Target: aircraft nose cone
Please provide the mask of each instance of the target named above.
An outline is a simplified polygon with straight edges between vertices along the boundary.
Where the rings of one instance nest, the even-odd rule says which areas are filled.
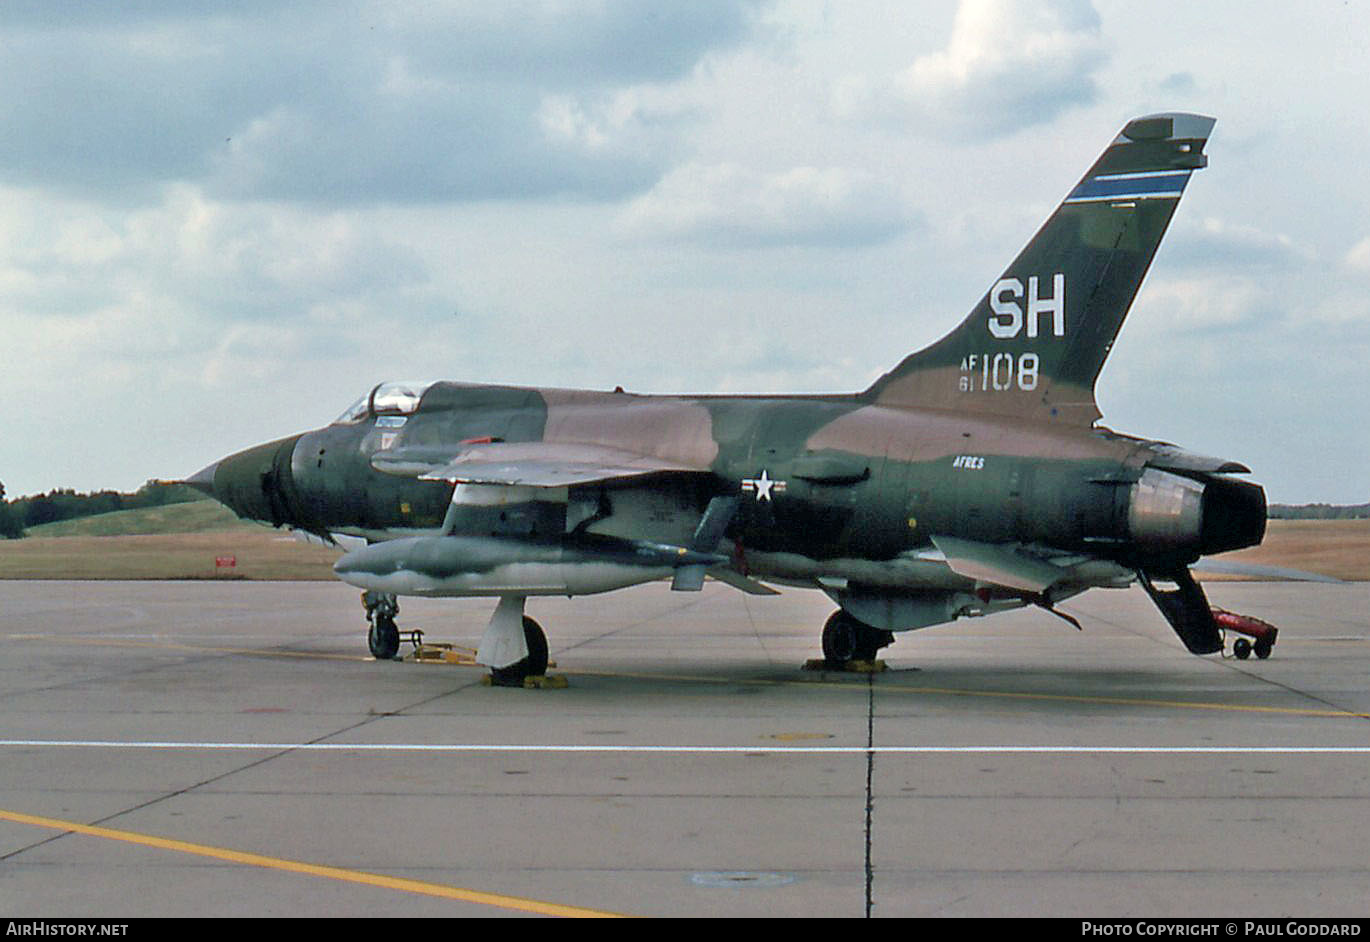
[[[214,479],[220,463],[216,461],[180,482],[212,497],[217,497],[214,487]]]
[[[295,445],[302,436],[296,435],[245,450],[222,459],[196,473],[185,483],[213,497],[233,510],[241,517],[277,526],[286,525],[312,529],[303,511],[291,470],[291,461]]]

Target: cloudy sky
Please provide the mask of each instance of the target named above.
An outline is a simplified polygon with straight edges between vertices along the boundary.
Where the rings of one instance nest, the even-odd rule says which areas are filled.
[[[960,320],[1127,118],[1172,109],[1216,116],[1209,168],[1196,175],[1098,386],[1106,425],[1249,463],[1275,502],[1370,501],[1370,11],[1366,5],[1002,0],[909,3],[854,0],[520,0],[431,2],[130,0],[121,4],[3,0],[0,15],[0,382],[8,417],[0,444],[0,478],[11,497],[58,487],[134,489],[147,479],[183,477],[233,450],[326,423],[379,380],[421,378],[661,392],[843,392],[856,390]]]

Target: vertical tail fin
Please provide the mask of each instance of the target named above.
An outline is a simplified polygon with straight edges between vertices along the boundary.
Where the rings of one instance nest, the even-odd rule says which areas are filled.
[[[1093,387],[1193,171],[1207,165],[1203,151],[1215,119],[1192,114],[1172,113],[1136,118],[1127,124],[966,319],[942,340],[909,356],[861,395],[878,404],[966,410],[1088,425],[1100,416]]]

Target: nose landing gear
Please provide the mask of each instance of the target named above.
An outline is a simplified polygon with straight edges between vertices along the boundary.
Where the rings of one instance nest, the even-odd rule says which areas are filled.
[[[399,610],[397,597],[392,594],[367,591],[362,594],[362,602],[370,626],[368,632],[368,645],[372,656],[379,660],[392,660],[396,658],[400,645],[400,635],[395,619]]]

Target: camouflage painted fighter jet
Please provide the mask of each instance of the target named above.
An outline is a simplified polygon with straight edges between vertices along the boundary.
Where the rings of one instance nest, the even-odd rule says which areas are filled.
[[[706,575],[753,594],[774,594],[765,582],[823,590],[839,607],[822,630],[822,649],[829,664],[872,659],[898,633],[1031,604],[1054,613],[1057,603],[1093,587],[1125,587],[1138,579],[1189,650],[1200,655],[1222,650],[1222,626],[1188,569],[1199,557],[1260,543],[1267,522],[1264,491],[1233,476],[1249,470],[1240,464],[1121,434],[1099,425],[1094,384],[1193,171],[1202,168],[1213,118],[1173,112],[1130,121],[961,324],[938,342],[907,357],[863,392],[843,395],[663,396],[438,382],[379,384],[329,426],[224,457],[189,480],[247,518],[334,538],[361,538],[334,566],[339,578],[367,591],[371,651],[380,659],[395,656],[397,595],[499,598],[477,655],[504,682],[546,672],[547,643],[540,626],[522,613],[528,596],[593,594],[669,577],[673,590],[699,591]],[[1257,654],[1268,655],[1274,634],[1257,634]]]

